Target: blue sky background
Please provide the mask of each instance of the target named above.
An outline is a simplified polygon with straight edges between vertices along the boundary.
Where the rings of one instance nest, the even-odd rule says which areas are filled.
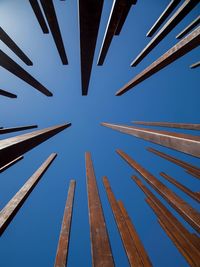
[[[28,0],[0,0],[0,25],[16,42],[33,61],[33,67],[28,67],[0,41],[0,48],[5,52],[53,92],[54,96],[49,99],[4,69],[0,68],[0,87],[17,94],[17,99],[0,98],[0,126],[7,127],[30,124],[37,124],[42,128],[66,122],[72,122],[71,127],[26,154],[24,160],[2,173],[0,179],[0,210],[6,204],[47,157],[52,152],[57,152],[58,156],[24,204],[0,239],[0,267],[48,267],[53,266],[70,178],[74,178],[77,182],[68,263],[69,267],[91,266],[90,245],[84,157],[85,151],[91,151],[101,198],[116,266],[121,267],[129,266],[120,238],[102,183],[102,176],[107,174],[116,197],[123,201],[155,267],[182,266],[189,266],[159,225],[153,212],[145,202],[145,196],[129,177],[135,172],[114,152],[119,147],[129,154],[194,207],[199,208],[193,200],[159,176],[159,171],[164,171],[195,191],[199,191],[198,181],[185,173],[182,169],[146,151],[147,146],[155,147],[196,165],[200,165],[199,159],[126,135],[110,130],[99,125],[101,121],[128,124],[134,120],[200,123],[200,112],[199,69],[190,70],[189,66],[199,60],[199,47],[139,85],[133,90],[120,97],[114,95],[117,90],[176,43],[175,36],[199,14],[199,5],[135,68],[128,67],[131,62],[151,39],[144,36],[170,1],[148,0],[138,1],[137,5],[132,7],[120,36],[114,38],[103,66],[97,67],[96,62],[112,4],[112,0],[105,0],[96,50],[88,97],[81,96],[79,42],[77,1],[73,0],[54,2],[69,62],[68,66],[62,65],[51,34],[44,36],[31,8]],[[15,133],[0,136],[2,139],[19,134]],[[198,135],[199,131],[180,131]],[[173,211],[188,229],[192,229]]]

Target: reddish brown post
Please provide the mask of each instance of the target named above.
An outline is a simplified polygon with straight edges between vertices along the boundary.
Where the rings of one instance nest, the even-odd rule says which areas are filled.
[[[29,125],[27,126],[19,126],[21,127],[17,126],[19,127],[6,128],[0,129],[0,135],[3,134],[11,133],[14,132],[18,131],[22,131],[35,128],[39,127],[36,125]]]
[[[6,164],[0,168],[0,173],[4,171],[15,164],[19,161],[23,159],[25,157],[22,156],[20,156],[10,162]]]
[[[40,167],[27,181],[22,187],[15,195],[0,212],[0,234],[2,234],[17,212],[23,204],[32,191],[49,167],[57,155],[56,153],[52,153],[47,159]]]
[[[197,62],[191,65],[190,66],[191,69],[196,69],[194,68],[200,67],[200,61]]]
[[[200,172],[198,172],[195,170],[186,170],[187,173],[198,179],[200,179]]]
[[[181,39],[183,37],[196,27],[200,22],[200,15],[194,20],[184,29],[176,36],[177,39]]]
[[[191,226],[199,232],[200,232],[200,216],[199,212],[192,207],[161,182],[154,176],[135,161],[129,156],[121,150],[117,150],[116,152],[133,168],[140,174],[141,174],[146,181],[173,207]]]
[[[76,183],[75,180],[71,180],[70,183],[68,193],[68,195],[65,208],[64,213],[60,235],[57,250],[55,262],[54,267],[66,267],[67,261],[68,251],[70,234],[71,226],[72,215],[73,209],[73,202],[74,198],[75,188]]]
[[[174,128],[183,129],[196,130],[200,130],[200,124],[181,123],[164,122],[151,122],[139,121],[135,121],[132,123],[136,124],[148,126],[154,126],[163,127]]]
[[[89,219],[90,223],[91,252],[92,254],[92,265],[95,267],[110,267],[114,266],[114,261],[113,259],[107,231],[103,212],[102,208],[95,176],[93,165],[90,153],[87,151],[85,155],[86,163],[87,187],[88,197]]]

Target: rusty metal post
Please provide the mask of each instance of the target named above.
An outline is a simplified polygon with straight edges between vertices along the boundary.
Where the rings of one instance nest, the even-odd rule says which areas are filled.
[[[63,42],[62,37],[59,26],[55,10],[54,5],[52,0],[40,0],[41,4],[43,9],[51,31],[55,43],[63,65],[67,65],[68,63],[67,54],[66,56],[65,48]]]
[[[121,211],[116,200],[111,188],[107,177],[103,177],[103,182],[107,195],[113,214],[119,231],[125,250],[130,264],[130,266],[138,267],[136,266],[142,266],[142,262],[140,257],[139,256],[137,251],[136,246],[129,231],[128,227]]]
[[[163,172],[161,172],[160,175],[171,183],[173,184],[185,193],[198,202],[200,202],[200,195],[196,192],[191,191],[190,189],[180,183],[170,176]]]
[[[136,247],[137,251],[138,254],[141,260],[142,264],[142,266],[148,267],[152,266],[152,264],[146,251],[133,224],[126,210],[122,201],[118,201],[118,205],[120,209],[126,223],[129,231]]]
[[[66,267],[67,261],[68,252],[69,242],[70,236],[71,224],[73,209],[73,203],[74,199],[75,187],[76,183],[75,180],[71,180],[70,182],[67,199],[65,207],[64,214],[62,222],[62,225],[60,233],[59,241],[58,243],[56,257],[54,267]]]
[[[175,231],[187,242],[189,247],[188,251],[190,251],[192,252],[191,256],[192,255],[194,254],[194,258],[199,258],[200,256],[199,244],[200,240],[195,234],[191,234],[177,218],[173,215],[157,197],[147,188],[137,176],[133,176],[131,177],[133,180],[138,186],[145,194],[155,205],[159,211],[164,217],[165,215],[165,220],[172,224],[175,228]]]
[[[4,171],[15,164],[19,161],[23,159],[25,157],[22,156],[20,156],[10,162],[6,164],[0,168],[0,173]]]
[[[40,167],[27,181],[22,187],[15,195],[6,205],[0,212],[0,235],[2,234],[11,221],[23,204],[32,191],[48,168],[53,161],[57,155],[56,153],[52,153],[47,159]]]
[[[180,129],[195,130],[200,130],[200,124],[195,124],[191,123],[193,124],[187,123],[180,123],[164,122],[154,122],[138,121],[134,121],[133,123],[135,124],[149,126],[156,126],[161,127],[176,128]]]
[[[200,67],[200,61],[197,62],[191,65],[190,66],[191,69],[196,69],[194,68]]]
[[[4,90],[0,89],[0,95],[10,98],[17,98],[17,95],[14,94]]]
[[[183,18],[200,2],[197,0],[185,0],[175,13],[172,16],[165,24],[155,36],[147,45],[142,51],[135,59],[131,64],[131,66],[135,66],[140,62],[141,62],[144,57],[150,53],[152,49],[158,45],[160,41],[161,41],[166,37],[168,33],[170,33]]]
[[[200,232],[200,216],[199,212],[192,207],[181,198],[175,193],[161,182],[154,176],[140,165],[128,155],[122,151],[120,150],[115,151],[133,168],[145,179],[147,183],[163,197],[180,215],[197,231]]]
[[[81,75],[82,91],[82,95],[87,95],[92,67],[95,50],[98,33],[100,22],[103,5],[104,0],[92,1],[94,0],[79,0],[78,2],[79,18],[80,40],[80,46],[81,68]]]
[[[181,160],[171,156],[163,152],[162,152],[150,147],[148,147],[147,150],[148,151],[154,154],[171,162],[185,169],[190,171],[194,171],[200,174],[200,169],[197,167]]]
[[[85,155],[86,165],[87,186],[88,200],[89,217],[90,227],[91,249],[92,259],[92,266],[97,267],[110,267],[114,266],[114,262],[110,245],[105,221],[102,207],[95,176],[93,165],[90,153],[87,151]]]
[[[7,70],[19,78],[23,80],[30,85],[39,91],[47,96],[52,96],[52,93],[38,81],[13,60],[0,49],[0,66]]]
[[[179,4],[181,0],[171,0],[170,2],[162,13],[151,28],[146,35],[148,37],[152,37],[153,35],[159,28],[162,24],[178,5]]]
[[[6,128],[0,129],[0,135],[3,134],[11,133],[14,132],[18,131],[22,131],[35,128],[39,127],[36,125],[29,125],[27,126],[16,127],[10,128]]]
[[[196,19],[191,22],[187,27],[176,36],[177,39],[181,39],[183,37],[196,27],[200,22],[200,14]]]
[[[44,34],[50,33],[49,32],[49,31],[44,17],[39,5],[38,0],[29,0],[30,4],[35,15],[39,24],[40,24],[40,26]]]
[[[101,125],[126,134],[132,135],[139,138],[167,147],[189,154],[196,157],[200,157],[200,137],[198,136],[194,136],[187,134],[175,133],[171,132],[154,130],[143,128],[134,127],[130,126],[113,124],[107,123],[101,123]]]
[[[1,26],[0,28],[0,40],[3,42],[16,54],[26,65],[31,66],[34,64],[32,62],[24,53],[17,45],[9,36],[2,28]]]
[[[193,31],[171,48],[165,53],[141,72],[137,75],[120,89],[116,92],[117,97],[118,96],[123,94],[140,83],[159,71],[181,57],[200,45],[200,25],[198,28]]]
[[[27,152],[35,147],[63,130],[71,125],[69,122],[68,124],[64,124],[51,127],[40,130],[35,131],[25,134],[5,139],[1,140],[0,141],[0,168],[11,161]]]
[[[193,170],[186,170],[186,174],[187,173],[194,177],[198,179],[200,179],[200,172]]]
[[[129,1],[119,0],[114,0],[113,3],[110,14],[106,29],[101,47],[99,54],[98,61],[97,65],[101,66],[103,64],[108,51],[114,35],[119,35],[119,34],[121,30],[132,5],[137,3],[136,2],[138,1],[134,1],[128,0]]]

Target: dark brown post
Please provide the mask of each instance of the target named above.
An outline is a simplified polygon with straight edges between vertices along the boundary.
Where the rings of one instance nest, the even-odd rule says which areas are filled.
[[[0,129],[0,135],[3,134],[11,133],[14,132],[18,131],[22,131],[35,128],[39,127],[36,125],[27,125],[29,126],[24,126],[18,127],[8,128]]]
[[[53,2],[52,0],[40,0],[41,4],[43,9],[51,31],[53,37],[62,62],[65,65],[69,64],[68,63],[67,57],[64,46],[61,33],[60,30],[56,14]]]
[[[128,227],[125,220],[112,191],[108,180],[107,177],[103,177],[103,181],[104,185],[107,195],[113,214],[119,231],[125,250],[130,264],[130,266],[142,266],[142,262],[140,257],[139,256],[137,251],[136,246],[129,231]]]
[[[41,28],[44,34],[50,33],[49,32],[49,31],[44,17],[39,5],[38,0],[29,0],[31,6]]]
[[[137,3],[136,2],[138,1],[132,0],[125,1],[123,0],[115,0],[111,9],[111,12],[109,18],[104,36],[103,41],[99,55],[98,60],[98,66],[103,65],[105,58],[111,43],[114,35],[118,35],[119,34],[129,12],[132,5]]]
[[[166,127],[171,128],[186,129],[189,130],[200,130],[200,124],[181,123],[164,122],[154,122],[138,121],[134,121],[133,123],[135,124],[149,126],[151,126]]]
[[[199,46],[200,42],[200,25],[198,28],[193,31],[171,48],[165,53],[141,72],[137,75],[120,89],[120,90],[117,91],[116,95],[118,96],[123,94],[140,83],[159,71],[167,66],[173,62],[189,52],[193,49]]]
[[[22,187],[15,195],[0,212],[0,235],[1,235],[13,218],[17,212],[21,207],[34,188],[55,158],[57,154],[56,153],[52,153],[47,159],[40,167],[27,181]]]
[[[163,172],[161,172],[160,175],[171,183],[173,184],[185,193],[198,202],[200,202],[200,195],[197,193],[192,191],[188,188],[180,183],[170,176]]]
[[[155,36],[147,45],[142,51],[131,64],[131,66],[135,66],[142,61],[143,58],[151,52],[151,50],[158,45],[160,41],[161,41],[166,37],[168,33],[170,33],[183,18],[198,4],[198,1],[196,0],[185,0],[175,13],[169,19],[165,24]]]
[[[194,177],[198,179],[200,179],[200,172],[194,171],[196,170],[186,170],[187,173]]]
[[[162,24],[178,5],[179,4],[181,0],[171,0],[170,2],[160,16],[156,21],[152,27],[151,28],[146,35],[148,37],[154,36],[153,35],[159,28]]]
[[[35,147],[63,130],[71,125],[70,123],[67,124],[59,125],[51,127],[25,134],[9,138],[1,140],[0,141],[0,168],[6,164],[27,152]]]
[[[167,147],[189,154],[196,157],[200,157],[200,137],[198,136],[194,136],[187,134],[175,133],[171,132],[154,130],[143,128],[134,127],[130,126],[113,124],[107,123],[102,123],[101,125],[126,134],[132,135],[139,138]]]
[[[177,39],[181,39],[183,37],[196,27],[200,22],[200,14],[196,19],[191,22],[187,27],[176,36]]]
[[[17,98],[17,95],[14,94],[4,90],[0,89],[0,95],[10,98]]]
[[[200,232],[200,216],[199,212],[192,207],[176,194],[161,182],[154,176],[135,161],[125,153],[120,150],[115,151],[133,168],[140,174],[142,175],[142,176],[146,181],[153,188],[182,216],[196,231]]]
[[[23,159],[25,157],[22,156],[20,156],[10,162],[6,164],[0,168],[0,173],[4,171],[15,164],[19,161]]]
[[[74,198],[75,188],[76,183],[75,180],[71,180],[68,192],[68,195],[65,208],[64,213],[60,235],[57,250],[55,262],[54,267],[66,267],[67,261],[68,251],[70,235],[71,225],[72,216],[73,208],[73,202]]]
[[[9,36],[2,28],[1,26],[0,28],[0,40],[3,42],[16,54],[26,65],[31,66],[34,64],[32,62],[24,53],[17,45]]]
[[[190,66],[191,69],[194,69],[200,66],[200,61],[199,61],[195,63]]]
[[[96,267],[100,267],[104,266],[106,267],[110,267],[114,266],[114,261],[112,255],[110,244],[103,212],[102,208],[95,176],[93,165],[90,153],[86,152],[85,156],[86,164],[87,187],[88,197],[89,220],[90,224],[91,251],[92,255],[92,266]]]

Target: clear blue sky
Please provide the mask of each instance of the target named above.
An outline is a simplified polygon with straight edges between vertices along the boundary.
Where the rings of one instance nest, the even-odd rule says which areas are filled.
[[[72,126],[25,155],[25,159],[0,175],[0,210],[6,204],[51,152],[57,152],[58,156],[52,165],[26,201],[0,239],[0,267],[49,267],[53,266],[68,187],[70,178],[76,179],[77,183],[68,263],[69,267],[91,266],[90,245],[84,155],[85,151],[91,151],[93,160],[115,261],[118,267],[129,266],[102,183],[102,176],[107,175],[117,199],[122,199],[155,267],[189,266],[159,225],[153,212],[144,201],[144,195],[129,178],[134,172],[114,151],[118,148],[123,149],[160,179],[159,172],[164,171],[195,191],[199,190],[199,182],[174,165],[147,152],[144,148],[150,145],[156,148],[160,147],[127,135],[122,134],[100,126],[101,121],[129,124],[132,120],[185,122],[189,123],[200,123],[200,110],[199,69],[190,70],[188,66],[199,60],[199,47],[139,85],[133,90],[120,97],[113,96],[118,89],[176,43],[175,36],[199,14],[199,6],[186,17],[136,68],[129,67],[131,62],[150,40],[146,37],[146,33],[167,5],[168,0],[140,0],[131,10],[120,36],[114,38],[103,67],[95,66],[112,4],[112,0],[105,0],[88,96],[81,97],[79,42],[77,7],[77,0],[54,1],[69,62],[68,66],[62,65],[51,35],[43,34],[33,13],[28,0],[0,0],[0,25],[19,45],[33,61],[33,67],[27,67],[0,41],[0,48],[8,54],[42,83],[53,92],[54,97],[48,98],[0,67],[0,88],[17,93],[18,99],[0,98],[0,126],[9,127],[36,123],[41,128],[70,121]],[[193,164],[200,165],[198,159],[162,147],[161,150],[177,156]],[[197,209],[197,204],[186,195],[167,182],[165,183]],[[6,138],[16,134],[9,134],[0,137]],[[199,132],[186,131],[199,136]],[[191,228],[185,223],[185,227]]]

